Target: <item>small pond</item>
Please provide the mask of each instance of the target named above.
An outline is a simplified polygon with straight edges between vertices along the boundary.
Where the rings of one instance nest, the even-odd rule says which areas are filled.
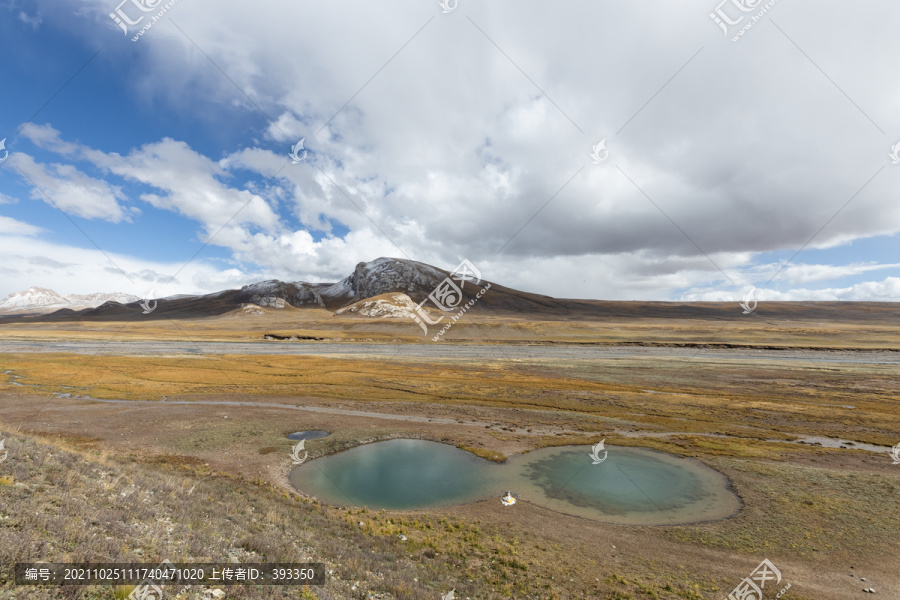
[[[285,437],[289,440],[297,441],[302,440],[308,440],[324,438],[330,435],[330,431],[318,430],[310,430],[306,431],[302,431],[289,434]]]
[[[498,499],[507,490],[512,490],[522,500],[559,512],[615,523],[653,525],[688,523],[726,518],[738,512],[741,504],[723,475],[697,461],[643,448],[607,447],[609,457],[600,464],[592,464],[589,446],[571,446],[541,449],[513,457],[503,464],[492,463],[449,445],[423,440],[399,439],[369,444],[307,462],[292,471],[290,478],[295,488],[327,503],[344,506],[365,506],[375,509],[424,509],[465,504],[492,498]]]

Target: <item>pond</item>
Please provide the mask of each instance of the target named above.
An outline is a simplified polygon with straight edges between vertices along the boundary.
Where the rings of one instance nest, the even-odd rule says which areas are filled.
[[[305,431],[301,431],[292,433],[287,435],[287,439],[296,441],[303,440],[310,440],[323,438],[330,435],[330,431],[318,430],[309,430]]]
[[[740,501],[730,489],[727,478],[698,461],[642,448],[608,447],[608,458],[599,464],[592,464],[589,446],[570,446],[541,449],[513,457],[503,464],[492,463],[452,446],[423,440],[399,439],[365,445],[308,462],[294,469],[290,477],[295,488],[324,502],[344,506],[365,506],[375,509],[425,509],[459,505],[495,498],[501,510],[500,497],[509,489],[523,501],[559,512],[615,523],[653,525],[688,523],[726,518],[739,511]]]

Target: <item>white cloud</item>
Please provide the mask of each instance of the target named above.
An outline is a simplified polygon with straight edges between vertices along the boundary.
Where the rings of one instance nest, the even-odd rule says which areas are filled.
[[[156,207],[173,211],[202,223],[208,234],[212,234],[227,223],[246,224],[271,229],[278,227],[278,219],[265,200],[246,190],[238,190],[223,183],[219,180],[229,176],[215,162],[194,151],[184,142],[166,138],[159,142],[147,144],[123,157],[116,154],[107,154],[97,151],[87,152],[87,157],[97,166],[125,178],[163,190],[166,194],[145,194],[140,197]]]
[[[43,20],[42,16],[40,12],[32,16],[21,10],[18,14],[18,19],[35,30],[42,24]]]
[[[8,160],[10,166],[21,172],[26,183],[35,186],[30,193],[31,198],[42,201],[67,213],[87,219],[100,219],[116,223],[130,220],[126,210],[118,201],[126,199],[120,187],[111,185],[105,181],[91,177],[71,165],[61,164],[42,165],[36,162],[32,157],[22,153],[12,153]]]
[[[200,223],[202,240],[230,249],[237,261],[257,264],[273,276],[337,276],[359,261],[387,253],[452,267],[464,256],[489,269],[495,281],[543,293],[570,297],[669,298],[680,289],[706,295],[747,283],[773,265],[753,265],[758,253],[832,247],[900,231],[900,207],[894,198],[900,170],[887,168],[863,186],[888,161],[885,132],[900,132],[892,34],[887,24],[900,17],[897,3],[873,2],[860,22],[844,17],[855,10],[833,0],[824,0],[814,12],[784,3],[777,5],[779,23],[839,86],[840,90],[765,21],[735,45],[721,39],[706,0],[655,6],[652,19],[641,4],[607,3],[572,6],[517,2],[465,3],[447,16],[435,4],[398,0],[375,3],[264,3],[250,11],[238,0],[220,0],[214,10],[197,3],[179,3],[170,15],[179,24],[161,23],[142,39],[142,56],[109,55],[128,67],[114,71],[140,100],[227,128],[235,112],[256,120],[243,149],[197,152],[202,145],[190,139],[140,140],[125,156],[67,141],[51,125],[28,125],[22,133],[35,144],[74,160],[86,160],[113,176],[155,188],[140,199]],[[896,267],[882,256],[849,265],[790,265],[778,278],[795,286]],[[107,0],[83,0],[118,44],[122,35],[109,20]],[[289,165],[288,148],[303,136],[310,153],[307,163]],[[603,165],[592,165],[587,152],[604,137],[611,156]],[[108,184],[104,217],[121,199]],[[274,182],[237,184],[244,171]],[[830,43],[835,26],[845,33],[840,47]],[[351,233],[335,238],[332,222],[342,223]],[[276,121],[260,124],[258,108]],[[719,273],[705,254],[729,274]]]
[[[119,291],[143,296],[152,286],[160,297],[180,293],[200,293],[236,287],[265,278],[263,273],[229,269],[223,270],[203,262],[193,262],[186,266],[179,262],[164,263],[111,252],[104,253],[92,248],[80,248],[31,237],[41,229],[17,221],[10,232],[5,225],[9,221],[0,217],[0,255],[3,259],[0,269],[0,297],[33,286],[45,287],[63,294]],[[181,267],[185,267],[171,283],[166,283]]]
[[[32,225],[12,218],[0,215],[0,234],[13,234],[23,236],[33,236],[45,231],[43,228]]]
[[[86,160],[104,171],[134,182],[139,182],[163,191],[165,194],[144,194],[140,197],[155,207],[175,212],[202,223],[210,236],[228,222],[251,224],[270,229],[278,227],[278,219],[263,199],[250,192],[229,187],[220,180],[231,176],[219,164],[194,151],[184,142],[167,138],[155,143],[146,144],[124,157],[116,153],[107,153],[84,145],[63,140],[59,131],[48,125],[26,124],[21,131],[24,136],[40,147],[76,159]],[[110,187],[116,198],[122,198],[119,187]],[[75,167],[66,167],[71,172]]]
[[[841,288],[794,288],[786,290],[778,290],[767,288],[755,288],[753,296],[759,303],[779,301],[864,301],[897,302],[900,298],[900,277],[888,277],[881,281],[867,281]],[[740,292],[715,290],[706,292],[686,294],[681,300],[688,301],[714,301],[739,302],[746,289]]]
[[[900,263],[884,264],[862,263],[854,263],[846,265],[825,265],[793,264],[786,267],[778,276],[778,280],[784,280],[794,284],[821,281],[826,281],[883,269],[900,269]]]
[[[49,123],[43,124],[37,124],[29,122],[23,125],[20,132],[21,135],[39,147],[49,150],[56,153],[71,156],[79,154],[83,148],[78,144],[64,141],[61,137],[61,132],[56,129]]]

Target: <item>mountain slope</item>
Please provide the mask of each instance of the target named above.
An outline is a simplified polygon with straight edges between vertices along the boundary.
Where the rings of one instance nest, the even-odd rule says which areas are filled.
[[[37,308],[66,307],[71,304],[65,297],[49,289],[37,287],[31,287],[26,290],[9,294],[4,300],[0,301],[0,310],[17,310]]]
[[[84,295],[74,294],[63,296],[52,290],[33,286],[23,291],[11,293],[0,302],[0,312],[30,310],[34,311],[47,310],[55,310],[61,308],[90,308],[100,306],[105,302],[112,301],[123,303],[133,302],[137,300],[137,296],[121,293],[96,293]]]
[[[53,313],[36,316],[4,316],[4,322],[25,321],[127,320],[186,319],[223,315],[247,305],[265,307],[266,311],[317,310],[333,314],[343,308],[374,298],[387,299],[386,295],[403,294],[410,299],[404,310],[414,311],[417,304],[439,316],[441,310],[428,297],[449,275],[448,271],[415,261],[395,258],[379,258],[372,261],[359,263],[350,275],[335,283],[286,282],[271,280],[250,284],[238,290],[228,290],[200,296],[179,295],[151,301],[149,314],[137,300],[108,301],[94,308],[79,310],[70,303]],[[458,309],[471,302],[482,289],[490,287],[472,306],[472,310],[483,315],[504,315],[542,320],[587,320],[676,319],[732,320],[740,310],[736,302],[619,302],[560,299],[521,291],[486,281],[461,283],[454,279],[462,288],[462,300],[450,303]],[[828,302],[768,302],[756,313],[793,320],[815,321],[832,320],[839,316],[842,321],[877,321],[886,313],[900,312],[900,305],[893,303]],[[36,302],[59,302],[62,297],[49,290],[32,289],[6,299],[11,306],[26,306]],[[342,312],[339,317],[363,317],[380,312],[383,302],[376,302],[372,305]]]
[[[352,274],[336,283],[312,283],[302,282],[286,283],[275,280],[263,282],[246,286],[239,291],[238,297],[241,301],[259,304],[254,298],[276,297],[295,307],[318,306],[333,311],[358,301],[390,293],[404,293],[417,302],[421,302],[449,273],[426,264],[410,260],[391,258],[380,258],[367,263],[359,263]]]

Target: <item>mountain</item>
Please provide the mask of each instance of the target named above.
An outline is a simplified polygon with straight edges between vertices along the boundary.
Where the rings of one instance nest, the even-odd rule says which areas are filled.
[[[74,305],[81,307],[95,307],[109,301],[113,301],[121,303],[126,303],[138,301],[139,297],[131,294],[121,293],[93,293],[85,295],[72,294],[65,297]]]
[[[293,282],[270,280],[247,285],[238,290],[228,290],[200,296],[182,295],[153,300],[147,305],[155,308],[147,314],[137,298],[112,298],[96,307],[80,310],[73,302],[51,305],[60,309],[51,314],[29,317],[33,320],[122,320],[140,316],[145,319],[189,318],[220,315],[249,305],[277,310],[288,308],[309,309],[325,309],[332,312],[367,299],[388,294],[403,294],[416,304],[423,302],[451,273],[421,262],[395,258],[379,258],[372,261],[359,263],[351,274],[337,282],[315,283],[301,281]],[[565,302],[544,296],[522,292],[484,281],[477,285],[472,280],[461,283],[462,298],[459,307],[476,298],[476,294],[485,286],[490,285],[490,292],[479,299],[479,305],[491,310],[523,312],[544,311],[558,309],[567,310]],[[428,301],[425,306],[433,310],[438,310]]]
[[[431,314],[441,315],[429,296],[451,273],[417,261],[394,258],[380,258],[359,263],[350,275],[334,283],[287,282],[271,280],[251,284],[236,290],[227,290],[199,296],[181,295],[152,300],[143,306],[137,298],[123,294],[62,297],[54,292],[37,288],[11,295],[0,304],[0,310],[7,308],[3,321],[47,321],[159,319],[186,319],[222,315],[233,311],[237,314],[264,314],[271,311],[326,310],[330,313],[340,312],[338,318],[376,318],[415,313],[419,303]],[[453,279],[463,289],[461,302],[447,302],[457,310],[470,303],[477,313],[556,321],[601,319],[615,321],[648,318],[733,321],[739,302],[690,302],[611,301],[561,299],[520,291],[487,281],[461,283]],[[766,302],[757,314],[792,320],[876,321],[899,310],[896,303],[828,302]],[[42,307],[43,312],[57,308],[54,313],[29,316],[24,315],[23,307]],[[79,310],[76,302],[95,303],[105,299],[99,306]],[[480,298],[476,295],[487,288]]]
[[[0,310],[8,311],[37,308],[47,308],[66,307],[72,304],[63,296],[52,290],[38,287],[31,287],[26,290],[9,294],[4,300],[0,301]]]
[[[113,301],[123,303],[133,302],[139,299],[134,295],[120,293],[96,293],[85,295],[72,294],[67,296],[63,296],[52,290],[38,287],[31,287],[26,290],[9,294],[4,300],[0,301],[0,311],[8,312],[13,311],[40,311],[53,310],[61,308],[91,308],[99,306],[106,302]]]
[[[352,274],[336,283],[312,283],[302,282],[286,283],[274,280],[244,286],[235,297],[240,301],[259,305],[259,299],[274,297],[283,299],[286,303],[296,307],[317,306],[331,310],[336,310],[358,301],[390,293],[404,293],[418,303],[425,299],[450,273],[423,263],[410,260],[391,258],[380,258],[367,263],[359,263]]]

